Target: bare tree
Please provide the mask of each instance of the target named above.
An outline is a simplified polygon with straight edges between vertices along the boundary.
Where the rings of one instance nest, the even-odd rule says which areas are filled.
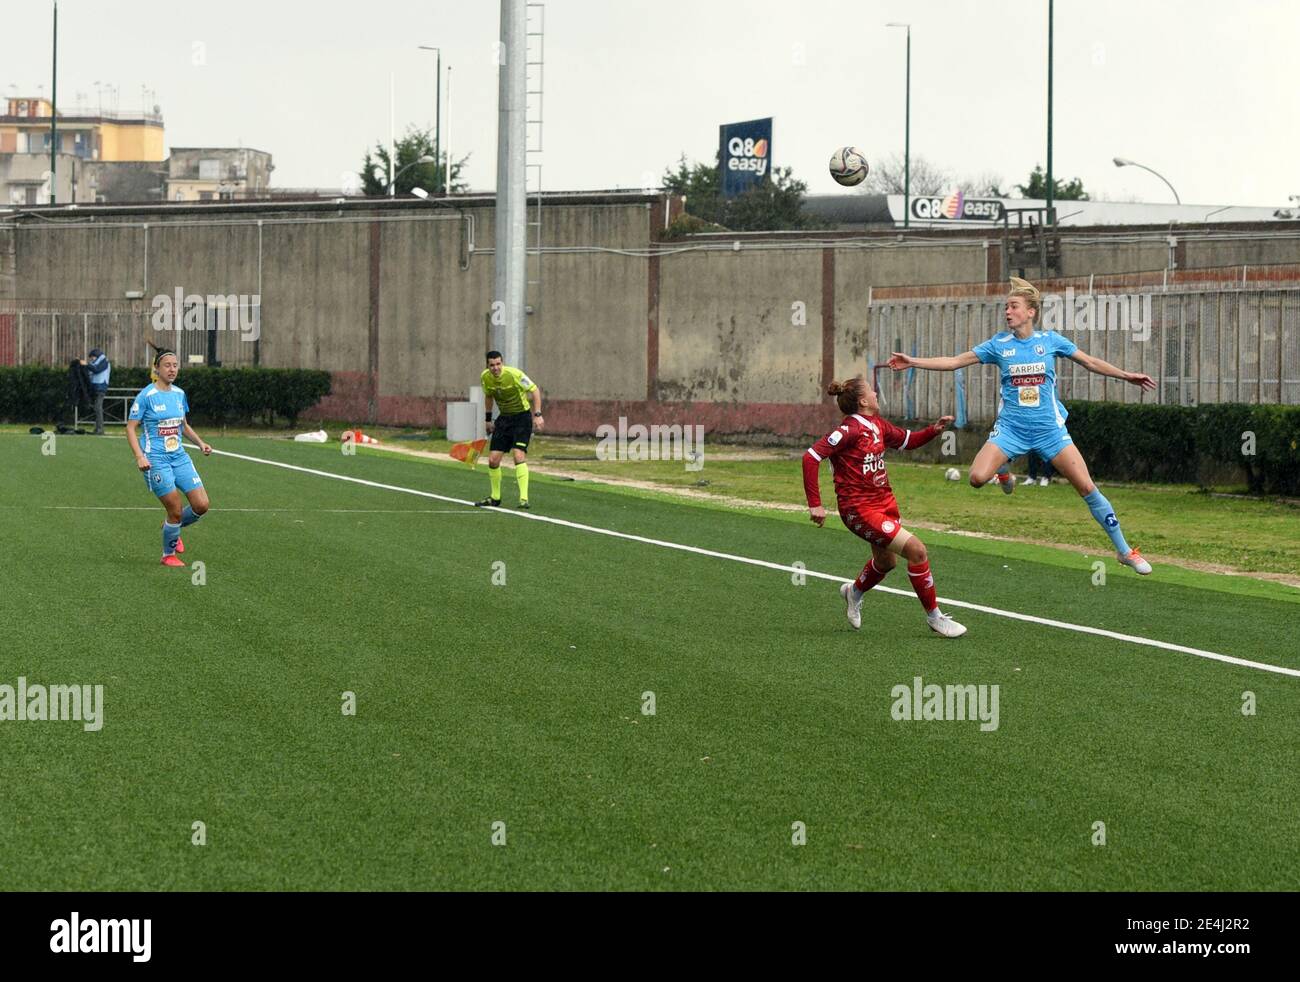
[[[894,154],[871,163],[868,176],[861,186],[866,194],[905,194],[905,161],[901,155]],[[922,157],[913,155],[910,162],[910,192],[913,196],[945,194],[953,188],[954,180],[950,173]]]
[[[970,196],[1003,198],[1009,196],[1003,189],[1004,180],[1001,175],[990,171],[986,171],[960,179],[956,185],[959,190]]]

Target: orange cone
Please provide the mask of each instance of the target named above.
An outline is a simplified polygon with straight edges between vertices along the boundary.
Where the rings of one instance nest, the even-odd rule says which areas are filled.
[[[381,441],[366,435],[359,429],[345,430],[341,435],[341,442],[351,442],[364,445],[370,445],[377,444]]]

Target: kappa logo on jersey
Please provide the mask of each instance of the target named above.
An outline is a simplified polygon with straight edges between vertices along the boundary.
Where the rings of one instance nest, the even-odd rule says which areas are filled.
[[[1013,347],[1013,349],[1003,349],[1002,354],[1003,357],[1013,357],[1016,355],[1016,351]]]
[[[165,412],[168,408],[166,403],[164,402],[162,403],[153,403],[152,407],[155,412]]]

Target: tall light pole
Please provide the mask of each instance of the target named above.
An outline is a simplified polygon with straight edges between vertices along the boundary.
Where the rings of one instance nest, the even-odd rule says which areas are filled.
[[[886,27],[901,27],[906,29],[906,63],[905,106],[905,200],[904,228],[910,227],[910,23],[889,22]]]
[[[443,193],[449,193],[450,187],[450,178],[451,156],[449,147],[450,141],[449,133],[450,127],[451,78],[452,66],[448,64],[447,69],[447,83],[446,106],[448,117],[448,149],[446,153],[446,187]]]
[[[1180,197],[1170,182],[1156,171],[1147,166],[1128,159],[1116,157],[1113,161],[1116,167],[1133,166],[1146,170],[1158,177],[1166,184],[1174,195],[1176,203],[1181,204]]]
[[[441,51],[440,47],[427,46],[421,45],[419,49],[437,52],[435,107],[435,123],[434,156],[439,163],[435,168],[435,173],[441,165],[441,108],[442,104],[441,91],[442,70],[441,65]],[[445,193],[445,178],[443,184],[443,193]],[[439,189],[435,187],[435,193]]]
[[[494,311],[492,319],[493,347],[503,353],[507,362],[520,369],[526,369],[525,335],[527,283],[527,199],[526,176],[527,128],[527,13],[525,0],[500,0],[501,14],[499,59],[498,146],[495,229]]]
[[[388,193],[390,197],[395,195],[395,184],[394,169],[396,156],[395,121],[395,74],[390,72],[390,148],[388,172],[389,182]]]
[[[1046,219],[1048,224],[1055,224],[1054,219],[1053,120],[1053,67],[1054,13],[1054,0],[1048,0],[1048,66],[1047,89],[1047,161],[1046,184]]]
[[[57,146],[58,142],[57,129],[57,0],[54,0],[53,9],[52,79],[51,122],[50,170],[50,191],[49,204],[55,204],[57,197]]]

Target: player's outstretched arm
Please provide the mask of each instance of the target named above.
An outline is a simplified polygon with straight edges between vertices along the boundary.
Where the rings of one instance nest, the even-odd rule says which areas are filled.
[[[954,422],[954,416],[944,416],[922,430],[913,431],[901,429],[894,424],[887,422],[885,431],[883,435],[886,446],[897,449],[916,449],[930,442]]]
[[[972,350],[959,355],[950,357],[919,358],[898,352],[893,352],[886,364],[895,371],[901,371],[911,368],[939,371],[952,371],[979,363],[979,359]]]
[[[1127,372],[1101,359],[1077,350],[1069,356],[1071,360],[1093,373],[1122,380],[1139,386],[1144,390],[1150,391],[1156,389],[1156,384],[1150,376],[1142,373]]]

